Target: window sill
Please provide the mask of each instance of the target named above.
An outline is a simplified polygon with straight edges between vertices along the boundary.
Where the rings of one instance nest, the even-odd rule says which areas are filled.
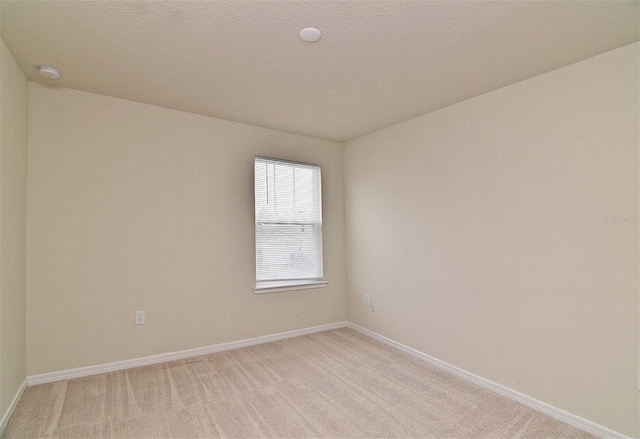
[[[323,280],[321,281],[283,281],[259,282],[254,289],[255,294],[262,294],[278,292],[309,289],[318,288],[324,288],[328,282]]]

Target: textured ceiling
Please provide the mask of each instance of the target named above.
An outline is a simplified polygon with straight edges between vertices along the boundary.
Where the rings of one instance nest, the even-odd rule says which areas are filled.
[[[35,65],[48,64],[59,68],[63,77],[54,84],[265,127],[339,141],[343,141],[639,40],[639,1],[631,1],[310,1],[85,1],[1,0],[1,36],[30,80],[51,83],[37,75]],[[298,32],[308,26],[318,27],[323,33],[321,41],[311,44],[300,40]]]

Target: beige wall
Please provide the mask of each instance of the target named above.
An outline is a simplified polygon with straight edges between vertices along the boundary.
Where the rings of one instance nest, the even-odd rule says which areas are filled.
[[[72,90],[29,83],[29,148],[27,233],[27,371],[30,375],[190,348],[349,319],[354,322],[479,375],[629,435],[638,436],[640,404],[636,384],[640,358],[638,254],[638,224],[606,224],[604,218],[638,216],[638,49],[637,43],[348,142],[343,156],[343,145]],[[254,265],[252,159],[255,154],[319,163],[323,168],[325,274],[330,284],[324,289],[257,295],[253,293]],[[134,326],[134,310],[147,310],[147,325]],[[364,307],[363,294],[372,294],[373,307]]]
[[[26,376],[25,306],[26,294],[26,222],[27,130],[28,82],[6,45],[0,39],[0,418],[4,414]]]
[[[345,189],[349,320],[442,360],[628,435],[640,436],[638,379],[639,357],[639,224],[606,224],[605,217],[638,217],[639,152],[638,44],[633,44],[348,142],[345,153]],[[364,306],[363,295],[371,294],[373,307]]]
[[[346,305],[343,218],[343,145],[99,95],[30,83],[28,180],[27,247],[27,365],[29,375],[146,356],[341,321],[346,319]],[[253,155],[269,156],[321,164],[323,175],[324,233],[324,266],[327,288],[254,295]],[[146,310],[146,325],[134,326],[134,310]]]

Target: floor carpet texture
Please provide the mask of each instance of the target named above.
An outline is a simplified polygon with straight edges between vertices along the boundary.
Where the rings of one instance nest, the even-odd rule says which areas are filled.
[[[454,376],[349,329],[344,328],[203,356],[65,381],[27,387],[4,433],[7,438],[288,438],[589,438],[593,436],[541,413]]]

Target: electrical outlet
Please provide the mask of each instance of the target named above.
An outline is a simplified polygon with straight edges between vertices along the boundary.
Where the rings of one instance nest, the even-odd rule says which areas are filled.
[[[366,306],[370,306],[371,303],[370,296],[369,294],[365,294],[364,299],[365,304]]]
[[[141,311],[136,311],[135,314],[135,321],[136,325],[140,325],[145,324],[145,311],[143,310]]]

